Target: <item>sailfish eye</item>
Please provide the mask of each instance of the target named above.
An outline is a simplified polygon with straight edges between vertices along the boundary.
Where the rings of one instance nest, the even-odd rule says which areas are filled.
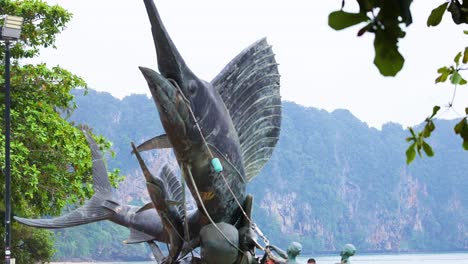
[[[188,86],[188,90],[190,94],[190,95],[194,95],[195,94],[197,90],[197,86],[195,81],[190,81],[189,85]]]

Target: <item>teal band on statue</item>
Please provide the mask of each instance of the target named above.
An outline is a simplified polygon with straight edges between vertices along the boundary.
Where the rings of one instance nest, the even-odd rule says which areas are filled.
[[[219,159],[218,158],[214,158],[211,160],[211,164],[215,172],[219,173],[223,171],[223,168],[221,163]]]

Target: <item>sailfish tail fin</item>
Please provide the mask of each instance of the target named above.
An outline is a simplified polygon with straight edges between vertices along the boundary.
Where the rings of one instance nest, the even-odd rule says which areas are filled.
[[[98,146],[94,139],[85,130],[84,133],[91,149],[92,159],[93,187],[95,195],[82,206],[64,215],[55,218],[43,219],[31,219],[18,217],[14,217],[17,221],[23,224],[34,227],[52,229],[70,227],[105,220],[111,218],[115,213],[115,211],[111,209],[118,204],[112,201],[112,188],[109,181],[107,170],[105,166],[103,158]],[[108,206],[111,204],[114,206]]]
[[[59,217],[47,219],[31,219],[18,217],[14,217],[17,221],[23,224],[34,227],[52,229],[63,228],[81,225],[99,221],[109,219],[115,212],[104,207],[102,205],[105,200],[100,199],[100,197],[93,196],[85,205],[76,209],[69,213]]]

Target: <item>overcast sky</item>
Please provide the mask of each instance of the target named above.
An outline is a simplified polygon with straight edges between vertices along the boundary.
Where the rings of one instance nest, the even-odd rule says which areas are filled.
[[[435,104],[446,106],[451,99],[453,88],[450,84],[434,85],[437,68],[451,63],[454,56],[466,46],[468,37],[461,32],[468,27],[455,26],[447,13],[440,27],[427,28],[425,24],[429,11],[445,1],[441,0],[415,1],[412,6],[414,23],[407,29],[407,37],[400,41],[400,49],[406,60],[403,70],[394,78],[383,78],[373,64],[373,35],[355,37],[359,26],[337,32],[327,26],[327,18],[329,13],[340,8],[341,0],[324,0],[320,1],[302,0],[289,1],[269,0],[243,0],[231,1],[209,0],[161,0],[156,3],[168,31],[188,65],[201,78],[209,81],[240,51],[264,35],[273,46],[281,75],[281,93],[284,100],[331,111],[342,108],[348,109],[357,117],[370,125],[378,128],[386,122],[397,122],[406,126],[422,122]],[[74,17],[68,27],[58,38],[56,50],[50,49],[43,51],[39,60],[52,66],[58,64],[83,77],[93,89],[109,92],[119,98],[132,94],[148,93],[148,88],[137,66],[157,67],[150,26],[142,0],[46,0],[50,3],[58,3],[73,13]],[[455,111],[445,111],[441,118],[459,117],[464,111],[462,106],[468,106],[468,87],[458,87]],[[353,1],[347,0],[348,9],[354,10]]]

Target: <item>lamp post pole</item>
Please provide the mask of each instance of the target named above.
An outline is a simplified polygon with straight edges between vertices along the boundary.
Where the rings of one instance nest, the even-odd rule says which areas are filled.
[[[5,263],[10,264],[11,260],[14,264],[14,259],[11,259],[11,184],[11,171],[10,148],[11,113],[10,112],[11,105],[10,84],[10,41],[15,41],[19,39],[21,32],[24,18],[20,17],[7,15],[4,20],[3,26],[1,27],[0,40],[3,40],[5,44],[5,119],[5,193]]]
[[[10,117],[11,119],[10,110],[10,48],[10,44],[7,39],[5,42],[5,107],[5,190],[5,255],[5,263],[10,264],[11,246],[11,175],[10,152]]]

